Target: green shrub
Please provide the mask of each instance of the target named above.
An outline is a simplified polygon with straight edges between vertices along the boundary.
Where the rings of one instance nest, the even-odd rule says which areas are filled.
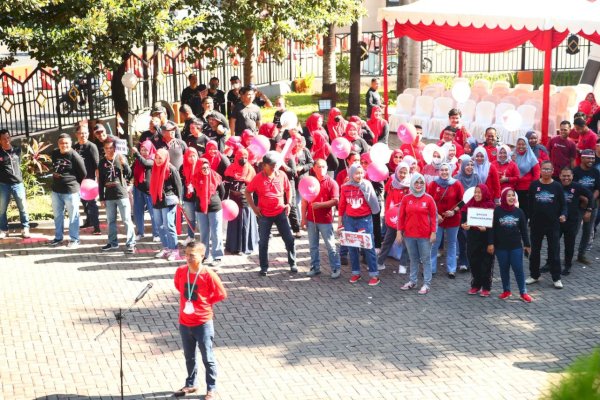
[[[51,204],[51,198],[49,194],[42,195],[38,195],[34,197],[27,196],[27,212],[31,221],[52,220],[53,218],[53,212]],[[19,222],[19,216],[18,209],[15,202],[11,200],[7,212],[7,217],[9,222]]]
[[[553,386],[548,394],[542,397],[545,400],[596,400],[600,399],[600,348],[597,348],[589,355],[578,358],[567,370],[565,376],[559,381],[557,385]]]
[[[350,82],[350,60],[348,56],[343,56],[337,60],[336,64],[336,68],[337,88],[338,92],[346,92],[349,90]]]

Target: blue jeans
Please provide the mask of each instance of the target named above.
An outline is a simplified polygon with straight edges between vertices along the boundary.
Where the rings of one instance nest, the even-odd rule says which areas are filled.
[[[586,254],[588,246],[592,237],[592,234],[596,217],[598,213],[598,207],[592,210],[589,222],[583,222],[580,243],[578,250],[578,256],[582,256]]]
[[[24,184],[22,183],[10,184],[0,183],[0,231],[8,231],[7,211],[11,194],[14,198],[19,211],[20,219],[23,228],[29,228],[29,218],[26,209],[26,194]]]
[[[180,333],[182,341],[182,345],[186,362],[187,376],[185,383],[185,387],[195,387],[197,383],[198,362],[196,356],[196,348],[199,348],[205,369],[205,378],[208,391],[216,389],[217,368],[216,361],[213,350],[214,328],[213,321],[210,320],[201,325],[192,327],[180,325]]]
[[[108,243],[115,247],[118,245],[117,216],[117,208],[118,210],[122,221],[126,228],[126,246],[135,246],[135,238],[134,227],[131,218],[130,202],[128,198],[122,198],[124,199],[112,200],[106,200],[105,202],[106,214],[108,226]]]
[[[69,217],[69,234],[71,242],[79,242],[79,205],[80,197],[78,192],[74,193],[62,193],[52,192],[51,198],[54,217],[55,231],[55,240],[63,240],[64,218],[65,206]]]
[[[200,238],[205,247],[205,257],[208,258],[210,253],[214,261],[222,258],[224,253],[223,250],[223,219],[222,210],[214,212],[210,212],[206,214],[198,212],[194,214],[200,231]]]
[[[270,217],[263,216],[257,217],[259,237],[259,261],[261,271],[267,271],[269,266],[268,255],[268,246],[271,229],[273,224],[275,224],[285,244],[288,255],[288,261],[289,265],[295,267],[296,265],[296,256],[295,241],[293,236],[288,218],[284,210],[276,216]]]
[[[177,235],[175,223],[177,205],[173,205],[162,208],[154,208],[153,211],[154,219],[159,229],[159,234],[163,247],[170,250],[177,250]]]
[[[431,249],[431,261],[432,273],[437,273],[437,254],[443,239],[443,235],[447,238],[446,265],[448,273],[456,273],[456,261],[457,239],[458,227],[445,228],[438,226],[436,236],[436,241]]]
[[[137,232],[139,235],[144,236],[144,205],[149,212],[151,219],[152,235],[156,237],[160,235],[158,226],[155,221],[152,203],[151,196],[138,189],[134,185],[133,190],[133,208],[134,220]]]
[[[186,220],[187,227],[188,231],[188,237],[193,239],[197,230],[198,225],[196,221],[197,221],[196,212],[196,202],[183,201],[183,210],[185,214],[184,220]]]
[[[520,294],[527,293],[525,281],[525,276],[523,268],[523,248],[515,248],[517,249],[505,250],[496,249],[495,254],[498,261],[502,283],[503,291],[510,291],[510,268],[512,268],[519,290]]]
[[[329,262],[332,272],[338,271],[341,267],[339,253],[336,246],[333,227],[332,223],[316,223],[311,221],[307,221],[307,230],[311,261],[311,270],[320,271],[319,237],[319,232],[323,240],[328,253]]]
[[[359,254],[361,250],[364,251],[369,271],[369,277],[377,277],[379,273],[377,266],[377,262],[375,248],[368,249],[360,249],[356,247],[348,247],[350,264],[352,269],[352,275],[360,275],[360,265]],[[364,233],[370,234],[373,245],[375,247],[375,243],[373,235],[373,219],[372,215],[367,215],[369,216],[354,218],[356,217],[343,216],[343,224],[346,231],[353,232],[357,232],[364,229]]]
[[[416,284],[418,281],[419,262],[423,262],[423,267],[424,285],[430,286],[432,278],[432,270],[431,257],[432,247],[429,238],[416,238],[404,237],[403,243],[404,242],[410,258],[410,282]]]

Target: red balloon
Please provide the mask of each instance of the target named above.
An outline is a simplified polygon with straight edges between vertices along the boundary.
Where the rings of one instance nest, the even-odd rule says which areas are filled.
[[[399,215],[400,205],[396,205],[385,212],[385,217],[386,225],[389,227],[397,230],[398,219]]]
[[[88,201],[94,200],[98,196],[99,192],[98,184],[95,180],[89,179],[85,179],[81,182],[80,189],[80,195],[81,199]]]
[[[381,182],[385,180],[389,177],[389,171],[386,165],[377,161],[378,162],[373,162],[369,165],[367,169],[368,179],[377,182]]]
[[[239,212],[239,208],[237,204],[233,200],[227,199],[222,201],[223,218],[227,221],[231,221],[238,217]]]
[[[331,142],[331,151],[337,158],[341,159],[345,159],[349,154],[351,150],[351,144],[346,138],[342,137],[338,137]]]
[[[320,190],[320,184],[318,180],[314,177],[310,176],[305,176],[300,180],[298,188],[300,194],[302,198],[308,202],[312,202],[318,197]]]

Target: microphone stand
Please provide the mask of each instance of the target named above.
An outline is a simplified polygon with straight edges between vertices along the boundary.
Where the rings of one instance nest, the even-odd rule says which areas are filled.
[[[140,293],[129,307],[128,309],[124,311],[120,307],[118,312],[115,312],[115,320],[118,321],[119,333],[119,343],[120,365],[120,386],[121,400],[125,399],[124,398],[124,383],[123,360],[123,339],[122,322],[124,318],[125,314],[131,311],[138,301],[140,301],[152,286],[150,282]],[[112,327],[114,320],[110,319],[109,324],[93,339],[96,341],[105,333]]]

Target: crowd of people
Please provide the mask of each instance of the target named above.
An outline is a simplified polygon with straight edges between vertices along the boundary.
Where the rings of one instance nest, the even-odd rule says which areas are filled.
[[[66,132],[58,136],[58,148],[52,152],[52,203],[55,219],[55,234],[48,246],[63,244],[65,209],[69,217],[67,248],[79,246],[79,222],[80,185],[84,178],[98,182],[98,199],[106,210],[108,240],[100,251],[118,250],[117,211],[126,230],[125,253],[135,253],[137,243],[146,237],[145,212],[150,213],[150,237],[161,246],[155,257],[179,261],[178,227],[185,222],[187,268],[178,270],[174,281],[182,297],[180,317],[189,375],[180,395],[192,392],[195,371],[189,349],[204,345],[203,360],[207,368],[208,390],[213,391],[216,369],[206,337],[213,334],[212,327],[197,332],[189,322],[195,306],[202,311],[202,326],[206,323],[211,305],[227,296],[216,276],[198,266],[219,265],[226,254],[259,254],[259,275],[269,274],[269,242],[274,224],[284,243],[291,273],[298,273],[296,241],[306,230],[310,252],[310,278],[321,274],[320,239],[326,246],[331,279],[340,278],[343,265],[350,265],[350,284],[360,282],[364,263],[368,272],[368,285],[376,286],[390,256],[399,260],[399,273],[409,275],[401,290],[417,288],[420,295],[430,293],[441,255],[447,278],[454,279],[457,273],[471,271],[468,295],[491,296],[494,261],[498,261],[502,286],[499,299],[511,298],[511,269],[523,302],[533,301],[526,288],[540,281],[542,272],[549,272],[555,289],[562,289],[564,276],[570,275],[574,261],[590,265],[587,253],[599,222],[598,199],[600,192],[600,140],[597,135],[598,106],[592,114],[577,113],[571,121],[563,121],[546,146],[540,143],[540,132],[530,131],[512,147],[499,143],[495,129],[489,126],[481,143],[461,124],[461,111],[452,108],[438,142],[426,148],[419,125],[413,140],[391,149],[386,179],[370,179],[371,147],[378,143],[388,145],[390,133],[374,79],[366,98],[369,116],[366,121],[357,116],[344,117],[338,108],[330,109],[326,123],[320,113],[312,113],[303,126],[282,125],[286,101],[277,98],[275,118],[269,122],[262,120],[261,107],[273,104],[252,85],[242,87],[238,78],[233,76],[229,93],[220,90],[218,78],[211,78],[209,86],[199,84],[192,73],[179,110],[182,128],[167,118],[167,109],[156,104],[148,130],[141,133],[139,142],[127,152],[118,149],[119,138],[110,135],[102,124],[82,121],[76,125],[76,144]],[[6,211],[11,195],[16,200],[25,238],[30,236],[24,188],[20,171],[20,149],[11,146],[8,130],[0,130],[0,239],[8,235]],[[82,200],[87,219],[81,226],[93,228],[93,234],[101,234],[97,200]],[[369,235],[372,246],[339,246],[335,231]],[[198,276],[214,283],[215,297],[212,303],[192,292]],[[319,181],[319,192],[309,200],[302,197],[299,184],[308,175]],[[338,158],[330,143],[343,136],[352,146],[346,157]],[[224,226],[223,201],[234,201],[240,212]],[[470,214],[482,211],[489,216],[489,226],[470,223]],[[262,136],[270,143],[265,154],[257,154],[252,142]],[[543,267],[541,253],[544,237],[547,242],[547,260]],[[529,258],[529,274],[524,269],[524,258]],[[564,239],[564,251],[561,257],[560,237]],[[190,283],[190,270],[196,279]]]

